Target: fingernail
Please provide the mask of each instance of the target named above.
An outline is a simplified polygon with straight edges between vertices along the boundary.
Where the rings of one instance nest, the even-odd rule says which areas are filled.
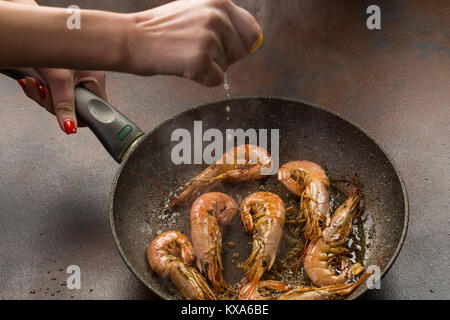
[[[26,88],[26,84],[24,80],[22,79],[18,80],[17,81],[22,88],[25,89]]]
[[[252,50],[251,53],[253,53],[259,48],[263,41],[263,33],[261,32],[259,36],[258,40]]]
[[[33,85],[33,81],[32,81],[31,77],[26,76],[25,78],[25,82],[27,86],[29,86]]]
[[[45,89],[43,85],[38,85],[38,92],[41,98],[41,99],[45,99],[46,95]]]
[[[68,119],[64,121],[64,125],[65,131],[68,135],[73,134],[75,134],[77,132],[77,128],[76,128],[74,120]]]

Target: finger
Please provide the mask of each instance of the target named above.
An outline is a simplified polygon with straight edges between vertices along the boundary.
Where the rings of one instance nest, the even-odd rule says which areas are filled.
[[[220,67],[223,72],[226,72],[229,64],[227,56],[224,46],[221,40],[217,34],[213,33],[211,34],[212,40],[210,43],[210,48],[205,48],[207,51],[211,49],[213,59],[216,64]]]
[[[105,72],[101,71],[86,71],[86,73],[83,71],[78,74],[75,80],[75,87],[82,82],[83,86],[97,95],[104,100],[107,101],[106,84],[106,77]]]
[[[105,72],[101,71],[86,71],[86,76],[84,72],[85,71],[81,71],[76,78],[75,86],[81,83],[83,86],[98,96],[105,101],[108,101],[106,90]],[[82,119],[78,119],[78,127],[86,127],[87,125]]]
[[[223,51],[224,51],[227,58],[227,64],[230,65],[237,61],[246,55],[247,51],[246,47],[241,39],[241,37],[237,32],[231,21],[229,16],[223,11],[219,11],[219,13],[217,16],[216,29],[221,39]]]
[[[195,79],[198,82],[204,85],[211,87],[217,86],[223,83],[224,79],[224,73],[221,68],[216,62],[212,60],[209,66],[207,66],[204,72],[199,74]]]
[[[262,40],[262,32],[261,28],[253,16],[246,10],[230,2],[230,8],[228,11],[231,20],[237,32],[240,36],[243,42],[245,49],[246,55],[253,51],[261,44]]]
[[[74,81],[75,83],[75,87],[81,84],[86,88],[98,96],[105,101],[108,101],[106,90],[106,77],[104,71],[77,71],[76,76]],[[81,119],[77,119],[77,127],[85,127],[88,125]]]
[[[61,129],[68,134],[73,134],[77,132],[77,122],[75,113],[74,102],[74,87],[73,78],[69,74],[65,75],[65,73],[61,72],[57,76],[53,77],[51,82],[49,83],[50,89],[52,93],[53,107],[54,111]]]
[[[226,69],[232,62],[236,60],[234,51],[243,51],[243,45],[226,11],[215,9],[208,11],[208,15],[205,20],[207,29],[214,35],[215,41],[218,50],[220,51],[222,59],[215,59],[224,72]]]
[[[31,99],[37,102],[41,106],[45,108],[49,112],[53,113],[52,103],[51,96],[49,89],[41,84],[39,80],[33,77],[26,77],[17,81],[23,89],[25,94]]]
[[[199,36],[201,43],[196,52],[190,55],[183,55],[184,64],[187,66],[185,71],[182,76],[208,86],[217,86],[224,82],[224,72],[226,72],[228,65],[227,59],[222,45],[217,35],[213,31],[209,31]]]

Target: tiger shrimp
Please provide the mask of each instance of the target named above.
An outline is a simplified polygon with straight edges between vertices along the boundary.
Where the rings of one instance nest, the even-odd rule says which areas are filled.
[[[224,292],[228,287],[222,275],[223,268],[221,256],[222,248],[222,229],[231,222],[238,211],[238,207],[236,203],[232,198],[225,194],[216,192],[212,192],[203,195],[196,200],[191,209],[191,214],[190,218],[192,243],[196,256],[197,267],[201,273],[206,275],[214,290],[218,294]]]
[[[246,283],[240,290],[246,294],[244,295],[240,295],[239,299],[252,300],[268,300],[275,299],[279,292],[287,292],[293,289],[290,285],[280,281],[272,280],[262,280],[255,285],[251,283]]]
[[[192,265],[195,258],[193,247],[188,238],[182,233],[175,231],[169,231],[161,234],[154,239],[147,250],[147,258],[151,268],[155,273],[164,278],[169,276],[184,298],[191,300],[216,300],[216,297],[204,278]]]
[[[289,291],[279,296],[276,300],[328,300],[342,298],[348,295],[366,280],[370,275],[370,273],[364,273],[359,280],[354,283],[344,284],[339,284],[322,287],[299,287]]]
[[[245,262],[243,267],[247,272],[246,276],[239,290],[239,299],[249,299],[255,291],[262,276],[267,270],[270,270],[275,260],[285,220],[285,209],[283,201],[278,195],[268,192],[257,192],[249,196],[243,200],[240,206],[240,211],[241,219],[246,230],[253,235],[252,244],[252,252],[249,258]]]
[[[347,250],[344,246],[348,242],[352,229],[353,220],[358,210],[360,198],[360,193],[357,187],[354,185],[348,198],[335,212],[329,226],[324,229],[322,236],[318,241],[313,242],[308,246],[304,263],[304,268],[311,281],[316,285],[321,287],[325,286],[343,284],[350,280],[352,276],[361,272],[364,268],[358,263],[352,266],[350,260],[347,255]]]
[[[292,290],[292,286],[281,281],[269,280],[264,280],[259,282],[256,289],[247,297],[247,300],[327,300],[343,298],[348,295],[366,280],[370,275],[370,273],[365,273],[359,280],[354,283],[332,285],[324,287],[298,287]]]
[[[284,282],[272,280],[264,280],[259,282],[256,289],[247,297],[247,300],[327,300],[343,298],[351,293],[367,279],[370,275],[370,273],[365,273],[359,280],[354,283],[333,285],[324,287],[298,287],[292,290],[292,286]]]
[[[307,240],[315,241],[319,239],[324,228],[328,226],[331,220],[330,209],[330,198],[329,193],[330,183],[328,178],[324,169],[317,164],[309,161],[295,161],[284,164],[278,171],[278,180],[284,184],[288,190],[300,197],[300,213],[298,217],[298,221],[305,221],[305,225],[303,231]]]
[[[258,146],[247,144],[232,148],[225,153],[221,158],[198,175],[187,182],[184,189],[175,202],[178,205],[184,205],[192,202],[199,193],[207,192],[223,182],[230,183],[237,183],[258,180],[265,177],[263,169],[271,168],[271,157],[268,151]]]

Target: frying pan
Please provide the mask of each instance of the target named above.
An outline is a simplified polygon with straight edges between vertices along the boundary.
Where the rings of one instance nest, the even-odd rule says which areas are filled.
[[[162,232],[172,230],[182,231],[190,238],[189,215],[190,206],[168,208],[168,204],[188,180],[206,168],[206,164],[189,164],[175,165],[171,159],[172,148],[180,141],[172,141],[171,135],[174,130],[183,128],[189,131],[192,138],[190,144],[194,149],[194,121],[201,121],[203,132],[212,128],[220,130],[224,135],[227,129],[266,129],[269,134],[274,129],[279,129],[279,164],[295,160],[311,160],[323,166],[331,179],[354,179],[363,193],[364,212],[358,224],[357,236],[362,238],[356,247],[360,255],[359,260],[364,266],[379,265],[382,277],[393,264],[402,246],[406,234],[409,216],[407,195],[404,183],[394,163],[377,142],[356,125],[329,111],[297,100],[274,97],[241,97],[204,104],[190,109],[166,121],[145,135],[134,123],[127,119],[112,106],[82,87],[75,89],[77,115],[84,120],[110,153],[121,165],[112,183],[109,205],[109,215],[113,238],[123,259],[132,272],[151,290],[164,299],[182,299],[177,290],[170,281],[162,279],[151,270],[146,259],[146,249],[153,239]],[[241,281],[244,273],[236,266],[249,256],[251,248],[251,236],[244,231],[239,218],[235,217],[233,221],[224,231],[224,244],[232,240],[237,246],[231,249],[224,245],[223,258],[225,280],[231,284]],[[280,194],[287,206],[298,205],[298,201],[276,180],[276,176],[269,176],[259,181],[234,185],[222,185],[213,190],[230,194],[238,203],[247,195],[262,190]],[[361,296],[368,289],[363,283],[346,299],[354,299]],[[338,192],[332,190],[332,208],[343,202]],[[282,256],[288,249],[288,243],[282,239],[278,254]],[[1,71],[16,78],[23,78],[23,72]],[[240,254],[239,260],[231,256],[236,253]],[[202,142],[203,148],[211,142]]]

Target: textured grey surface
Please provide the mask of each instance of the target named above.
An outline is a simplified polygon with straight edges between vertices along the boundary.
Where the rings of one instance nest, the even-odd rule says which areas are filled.
[[[264,44],[256,53],[231,68],[228,75],[231,95],[269,95],[299,98],[339,113],[363,128],[378,141],[394,160],[404,178],[410,200],[410,225],[404,246],[396,262],[382,282],[382,289],[365,294],[366,299],[449,299],[449,220],[450,172],[449,168],[450,102],[450,4],[446,1],[379,1],[383,14],[382,31],[368,31],[365,26],[365,8],[372,3],[361,1],[262,1],[242,1],[237,2],[250,9],[262,24],[265,36]],[[0,117],[3,121],[0,131],[0,299],[120,299],[151,298],[152,294],[135,278],[122,261],[114,245],[109,227],[107,208],[110,185],[118,167],[87,128],[80,130],[76,135],[66,136],[51,116],[26,99],[17,83],[1,76],[0,99]],[[223,87],[207,88],[182,79],[160,76],[145,78],[108,72],[108,92],[111,102],[147,131],[174,115],[197,104],[226,97]],[[77,3],[83,8],[96,8],[127,12],[144,9],[163,1],[50,1],[61,6]],[[60,284],[67,280],[66,267],[73,264],[80,266],[82,274],[82,290],[69,290]]]

